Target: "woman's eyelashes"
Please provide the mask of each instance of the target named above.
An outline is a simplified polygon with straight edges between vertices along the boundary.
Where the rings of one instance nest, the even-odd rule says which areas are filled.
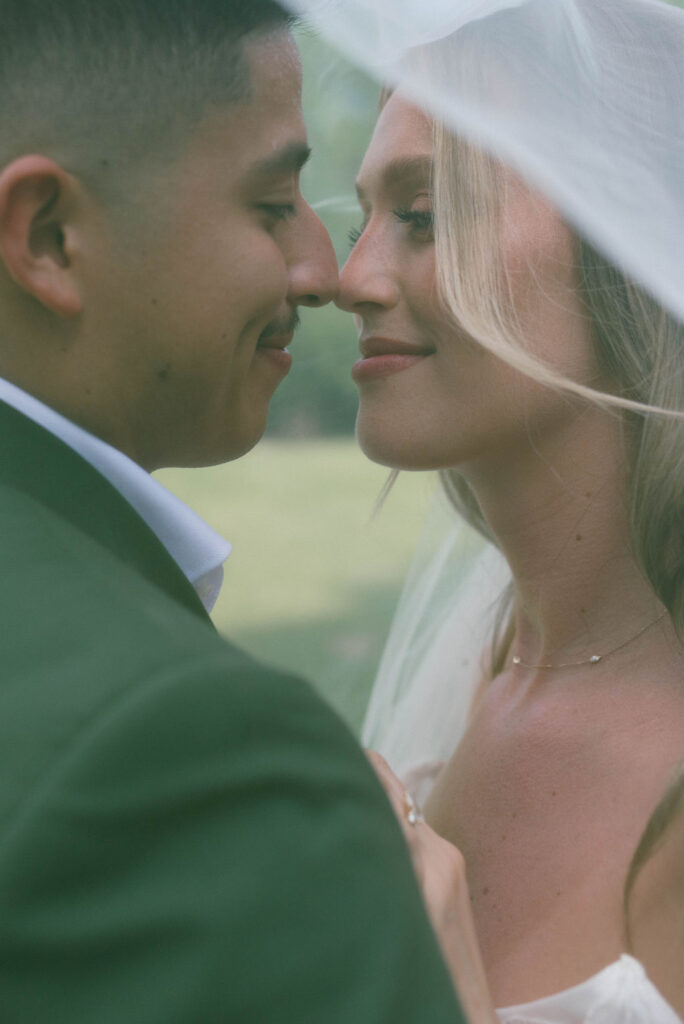
[[[434,213],[430,210],[418,210],[411,208],[398,208],[393,211],[393,215],[403,224],[409,225],[411,232],[412,238],[417,241],[432,241],[434,233]]]
[[[392,211],[392,216],[400,223],[409,227],[409,239],[417,243],[423,243],[432,242],[434,237],[434,213],[430,210],[419,210],[408,207],[398,207]],[[352,250],[362,236],[366,226],[365,223],[360,229],[352,228],[348,233],[348,240]]]

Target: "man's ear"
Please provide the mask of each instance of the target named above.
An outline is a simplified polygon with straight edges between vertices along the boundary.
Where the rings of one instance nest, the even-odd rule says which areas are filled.
[[[49,310],[63,317],[77,316],[82,310],[82,301],[72,262],[72,227],[67,215],[73,193],[73,179],[57,163],[43,156],[27,155],[14,160],[0,172],[0,256],[14,282]]]

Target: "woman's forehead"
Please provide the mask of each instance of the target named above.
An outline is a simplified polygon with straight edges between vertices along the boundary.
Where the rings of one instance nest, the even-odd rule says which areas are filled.
[[[357,187],[361,195],[382,187],[390,187],[400,181],[417,179],[424,181],[431,176],[433,143],[431,121],[423,112],[398,93],[393,93],[381,112],[358,176]]]

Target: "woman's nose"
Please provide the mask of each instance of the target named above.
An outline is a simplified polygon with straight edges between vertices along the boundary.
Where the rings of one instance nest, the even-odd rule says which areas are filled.
[[[338,294],[335,301],[338,307],[348,312],[361,313],[365,307],[391,308],[396,302],[398,297],[397,283],[391,267],[377,243],[365,231],[352,251],[340,274]]]

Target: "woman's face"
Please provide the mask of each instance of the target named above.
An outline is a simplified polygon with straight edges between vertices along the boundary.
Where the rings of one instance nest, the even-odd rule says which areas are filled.
[[[431,190],[432,135],[430,121],[396,92],[384,107],[358,177],[358,189],[364,224],[342,273],[338,305],[358,317],[361,358],[352,371],[361,395],[357,431],[361,446],[369,457],[384,464],[410,470],[462,466],[490,457],[501,458],[549,433],[571,414],[577,416],[577,405],[521,374],[483,348],[448,321],[437,300]],[[596,384],[598,375],[589,338],[589,329],[575,286],[573,237],[558,216],[540,197],[509,175],[500,232],[499,253],[508,274],[515,311],[530,350],[574,380]]]

